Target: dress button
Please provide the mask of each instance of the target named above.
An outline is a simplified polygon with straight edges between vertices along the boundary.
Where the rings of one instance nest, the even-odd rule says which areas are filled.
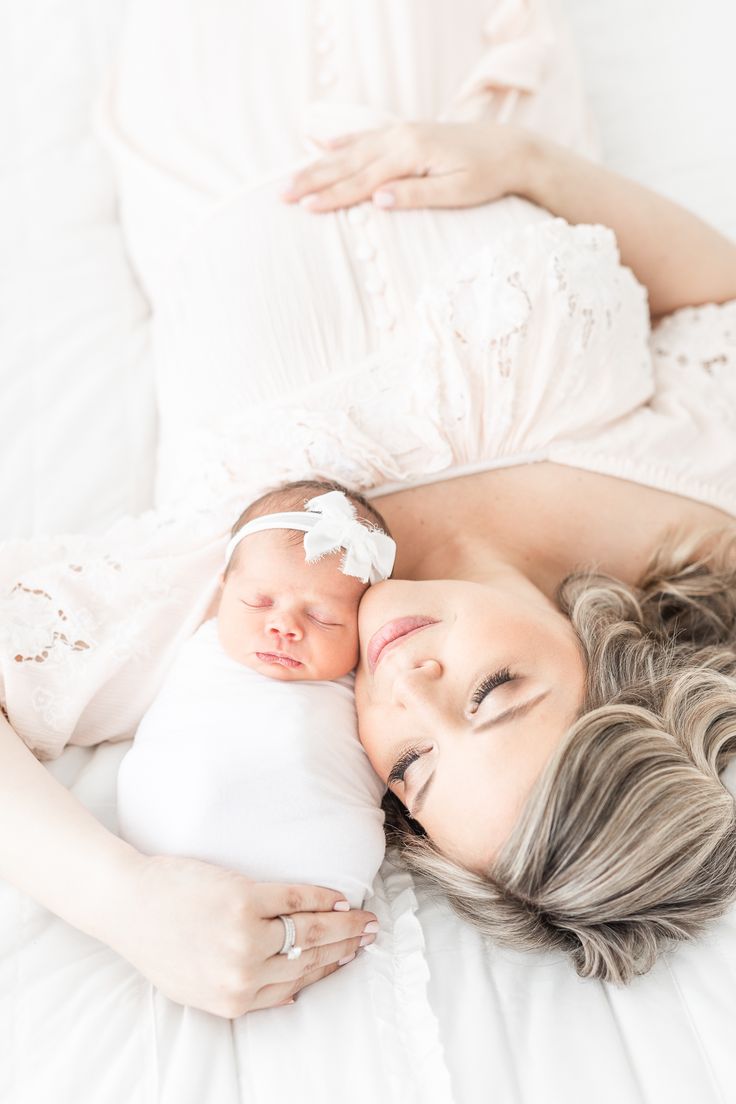
[[[357,226],[365,223],[369,216],[366,204],[360,204],[352,207],[348,209],[347,216],[348,222],[352,225]]]
[[[356,247],[355,254],[358,260],[365,261],[370,261],[376,256],[376,250],[370,243],[364,242]]]
[[[324,12],[318,12],[315,17],[315,23],[318,28],[324,28],[328,26],[330,22],[330,19],[328,14]]]
[[[333,70],[325,69],[318,74],[318,84],[322,87],[326,87],[335,82],[337,78],[337,74]]]
[[[386,285],[384,280],[379,275],[373,275],[366,280],[364,286],[367,292],[372,295],[380,295],[384,290]]]
[[[315,48],[318,54],[326,54],[333,48],[333,41],[331,37],[327,36],[322,36],[316,43]]]

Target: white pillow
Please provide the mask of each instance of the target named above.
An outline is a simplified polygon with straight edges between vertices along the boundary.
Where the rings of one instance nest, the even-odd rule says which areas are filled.
[[[4,435],[3,465],[0,469],[0,537],[101,530],[124,513],[141,511],[151,505],[156,423],[147,304],[133,278],[117,218],[114,180],[105,154],[93,136],[91,116],[122,16],[123,0],[57,3],[53,0],[36,0],[31,4],[5,4],[0,12],[0,99],[4,105],[0,175],[0,294],[3,303],[0,330],[0,389]]]

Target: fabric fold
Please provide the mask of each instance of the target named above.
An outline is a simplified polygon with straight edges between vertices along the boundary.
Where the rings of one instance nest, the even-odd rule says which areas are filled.
[[[375,884],[380,883],[378,890],[363,906],[377,913],[383,932],[370,948],[370,992],[381,1040],[381,1059],[392,1087],[404,1104],[453,1104],[454,1099],[450,1075],[445,1059],[438,1021],[430,1004],[427,991],[430,974],[423,930],[417,913],[418,903],[411,873],[401,868],[390,851],[385,858]]]

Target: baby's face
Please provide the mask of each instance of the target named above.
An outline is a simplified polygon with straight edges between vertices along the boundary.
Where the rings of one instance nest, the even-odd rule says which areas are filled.
[[[360,600],[367,587],[359,579],[342,573],[339,566],[342,553],[334,553],[313,564],[306,564],[303,543],[287,543],[292,534],[282,530],[268,530],[245,537],[235,552],[235,563],[223,584],[218,613],[218,631],[221,644],[231,658],[269,677],[287,681],[302,680],[334,679],[346,674],[356,666],[358,658],[357,610]]]

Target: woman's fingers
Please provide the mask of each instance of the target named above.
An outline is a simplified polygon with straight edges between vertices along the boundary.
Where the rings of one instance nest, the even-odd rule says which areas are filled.
[[[281,198],[288,202],[296,202],[311,194],[319,191],[352,174],[357,167],[351,159],[344,155],[333,157],[323,158],[315,162],[298,172],[281,194]]]
[[[306,204],[311,210],[331,210],[368,198],[371,186],[375,189],[383,180],[402,176],[416,169],[417,141],[410,128],[393,126],[344,136],[330,140],[330,148],[335,151],[298,171],[280,196],[287,202],[304,202],[318,194],[323,201],[321,205]],[[326,190],[334,188],[338,190],[327,197]]]
[[[335,151],[314,161],[297,172],[281,194],[282,198],[288,202],[295,202],[304,198],[354,174],[370,162],[374,155],[371,150],[371,138],[374,132],[367,132],[360,135],[350,135],[330,140],[332,144],[328,148]]]
[[[305,953],[299,959],[290,961],[284,955],[281,969],[284,980],[272,982],[259,990],[255,997],[255,1008],[272,1007],[290,1002],[305,987],[334,972],[353,961],[363,945],[367,946],[375,941],[376,936],[372,934],[355,939],[332,944],[315,949],[315,957],[312,961],[307,957],[307,969],[298,965],[304,962]],[[294,968],[300,968],[301,972],[295,973]],[[276,976],[273,970],[271,976]]]
[[[484,197],[462,185],[460,179],[461,172],[449,172],[444,174],[410,177],[384,182],[372,195],[373,203],[378,207],[385,209],[438,208],[463,207],[484,201]]]
[[[294,913],[288,914],[294,923],[295,931],[294,945],[302,947],[302,954],[298,959],[289,960],[285,954],[282,960],[301,965],[307,964],[307,969],[330,959],[322,957],[327,947],[333,947],[339,943],[346,945],[360,939],[368,925],[377,923],[374,916],[361,910],[351,911],[347,913]],[[273,955],[277,955],[284,943],[285,925],[277,916],[273,921],[268,922],[270,927],[268,948]],[[296,973],[301,968],[297,964]]]
[[[280,956],[277,951],[270,973],[272,981],[296,982],[301,977],[355,955],[362,946],[366,946],[375,941],[376,935],[372,933],[364,933],[362,929],[353,935],[333,943],[319,944],[307,949],[303,948],[300,957],[290,960],[286,954]]]
[[[306,975],[297,982],[291,982],[279,984],[270,984],[263,987],[253,999],[250,1010],[256,1010],[270,1008],[294,1002],[303,988],[343,968],[335,963]]]
[[[356,138],[360,136],[360,132],[351,133],[344,134],[330,137],[321,138],[312,136],[311,140],[316,144],[326,149],[331,150],[340,149],[353,142]]]
[[[321,887],[302,885],[287,885],[276,883],[261,883],[253,886],[256,910],[262,919],[268,921],[268,953],[277,954],[284,942],[285,926],[278,916],[287,915],[293,920],[296,934],[294,943],[305,951],[311,948],[353,938],[360,935],[368,923],[378,923],[374,913],[360,909],[344,909],[348,904],[339,892]],[[344,906],[335,910],[336,904]]]
[[[369,200],[374,192],[386,181],[396,175],[397,167],[395,161],[378,160],[323,189],[303,198],[300,202],[307,210],[315,212],[329,212]]]

